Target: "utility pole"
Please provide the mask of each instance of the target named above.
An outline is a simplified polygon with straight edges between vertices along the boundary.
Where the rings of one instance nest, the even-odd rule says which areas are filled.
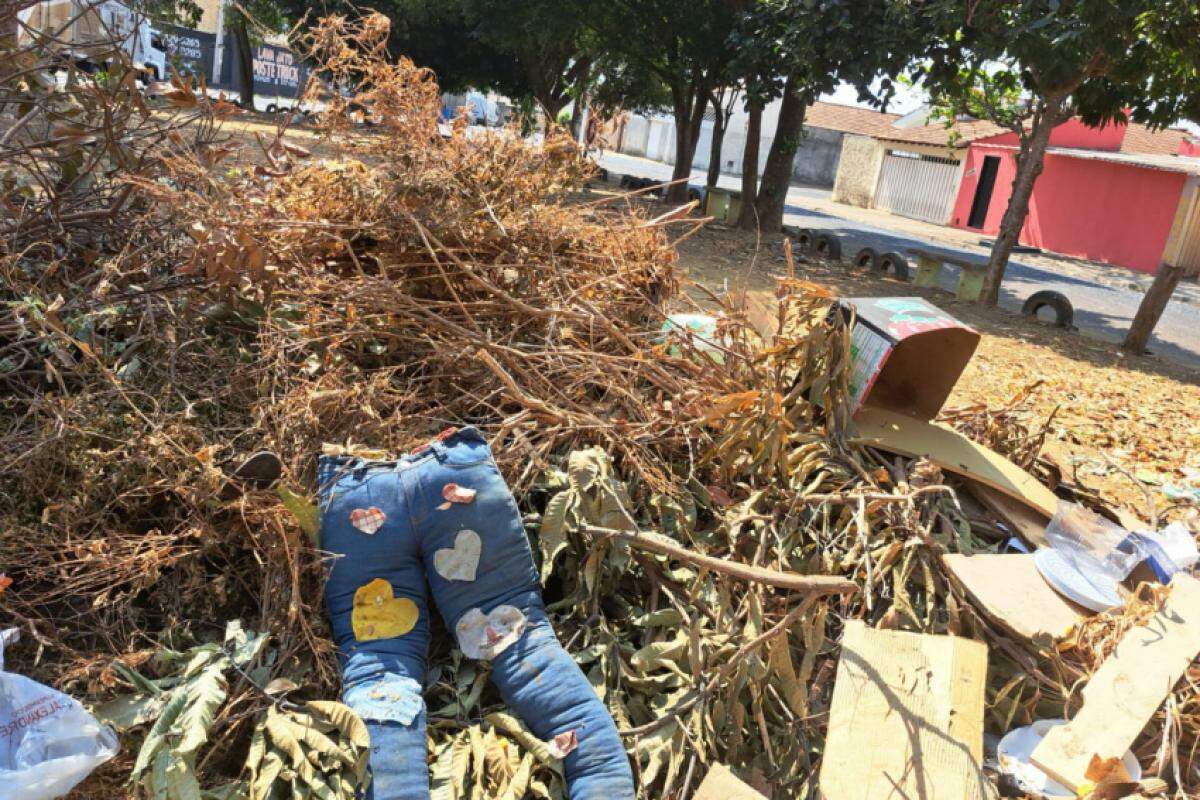
[[[225,10],[228,0],[219,0],[217,9],[216,36],[214,50],[213,73],[211,82],[213,86],[219,85],[221,80],[221,71],[223,63],[223,57],[225,34]]]

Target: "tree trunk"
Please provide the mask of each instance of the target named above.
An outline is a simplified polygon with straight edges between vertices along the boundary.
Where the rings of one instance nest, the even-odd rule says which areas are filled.
[[[990,256],[979,302],[991,306],[997,305],[1002,281],[1013,248],[1018,244],[1021,231],[1028,214],[1029,205],[1036,181],[1044,166],[1044,158],[1051,132],[1064,117],[1064,99],[1049,100],[1041,119],[1036,122],[1028,138],[1022,145],[1020,152],[1010,200],[1002,219]]]
[[[790,183],[795,155],[800,144],[807,105],[807,95],[794,86],[790,77],[785,87],[777,128],[769,151],[757,197],[755,202],[760,230],[767,232],[777,232],[781,231],[786,196]]]
[[[742,202],[741,214],[738,220],[738,227],[744,230],[755,230],[758,226],[756,207],[756,200],[758,188],[758,167],[761,135],[762,103],[752,101],[748,106],[748,119],[746,137],[742,163],[742,188],[741,192]]]
[[[590,70],[590,59],[577,60],[575,64],[567,67],[570,51],[554,53],[537,50],[522,49],[516,52],[517,60],[524,68],[525,77],[533,96],[550,122],[557,122],[558,114],[571,100],[567,89],[581,72]]]
[[[716,186],[720,177],[723,140],[726,130],[726,121],[723,114],[720,102],[715,96],[712,100],[714,115],[714,121],[706,181],[706,190],[710,190]]]
[[[583,113],[583,104],[586,100],[581,96],[577,96],[574,101],[568,127],[571,137],[577,141],[579,137],[579,127],[582,121]]]
[[[37,4],[37,0],[0,0],[0,49],[5,50],[17,49],[20,28],[19,19],[20,12]],[[20,67],[13,63],[12,59],[5,59],[0,67],[5,75],[18,71]]]
[[[549,123],[556,123],[559,112],[568,104],[570,98],[562,95],[550,93],[536,95],[535,99],[537,103],[542,109]]]
[[[587,88],[590,81],[590,68],[585,68],[577,74],[575,82],[575,95],[569,127],[573,138],[578,142],[580,138],[580,128],[583,123],[584,111],[588,103]]]
[[[246,17],[239,10],[236,14],[232,25],[238,57],[238,81],[242,107],[253,111],[255,95],[253,67],[253,52],[248,31]]]
[[[688,186],[696,147],[703,118],[703,112],[708,103],[706,87],[700,86],[691,88],[686,94],[678,91],[674,109],[676,148],[676,157],[672,175],[673,185],[669,187],[664,199],[670,204],[682,204],[688,202]]]
[[[1121,346],[1123,350],[1138,355],[1145,353],[1149,338],[1165,309],[1184,272],[1184,268],[1162,263],[1150,288],[1144,296]]]

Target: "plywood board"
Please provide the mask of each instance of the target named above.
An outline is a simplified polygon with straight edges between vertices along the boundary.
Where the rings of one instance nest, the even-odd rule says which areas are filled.
[[[766,800],[765,796],[748,785],[735,776],[726,766],[716,763],[710,769],[694,796],[692,800]]]
[[[1048,546],[1045,533],[1049,518],[1022,500],[1019,500],[981,483],[968,480],[967,485],[969,491],[985,508],[990,514],[1006,524],[1009,529],[1029,545],[1035,547],[1043,547]]]
[[[1083,689],[1083,706],[1070,722],[1049,732],[1032,754],[1031,760],[1053,778],[1074,790],[1085,780],[1085,773],[1094,755],[1104,760],[1121,757],[1132,744],[1184,672],[1200,652],[1200,580],[1180,572],[1171,582],[1172,590],[1162,609],[1145,625],[1130,629]]]
[[[954,637],[869,629],[862,621],[850,621],[846,624],[830,712],[827,741],[820,774],[819,795],[824,800],[908,800],[977,800],[990,796],[990,785],[982,773],[984,695],[988,651],[983,643]]]
[[[1043,638],[1060,639],[1082,620],[1093,615],[1091,611],[1067,600],[1049,586],[1038,571],[1031,554],[1014,554],[944,555],[943,561],[949,572],[961,585],[979,610],[1017,634],[1029,639]]]
[[[1046,487],[1010,461],[952,429],[939,423],[928,422],[879,408],[867,407],[859,411],[853,419],[859,431],[855,441],[909,457],[926,457],[946,470],[965,476],[1027,503],[1048,517],[1053,516],[1058,507],[1058,498]]]

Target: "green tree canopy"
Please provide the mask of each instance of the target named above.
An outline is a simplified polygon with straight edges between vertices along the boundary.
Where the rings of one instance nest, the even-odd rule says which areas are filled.
[[[742,21],[732,35],[737,58],[732,67],[744,80],[748,108],[782,97],[782,107],[759,188],[748,178],[743,185],[743,226],[775,231],[780,229],[792,162],[802,139],[805,109],[821,95],[833,90],[841,81],[855,85],[863,98],[884,106],[895,93],[894,79],[926,45],[924,21],[903,11],[894,0],[814,0],[798,3],[781,0],[761,0],[743,6]],[[873,89],[872,84],[880,74],[886,77]],[[744,172],[757,166],[746,163]]]
[[[590,6],[586,18],[594,48],[602,53],[610,94],[621,95],[620,87],[627,89],[626,97],[643,103],[660,91],[667,98],[675,123],[675,160],[673,180],[677,181],[666,194],[669,202],[684,202],[687,197],[687,182],[710,93],[724,80],[725,72],[734,55],[730,33],[737,21],[738,3],[725,0],[701,0],[684,4],[673,0],[615,0]]]

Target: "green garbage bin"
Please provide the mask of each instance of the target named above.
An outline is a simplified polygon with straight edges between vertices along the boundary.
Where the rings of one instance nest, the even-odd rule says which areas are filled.
[[[741,214],[742,201],[740,192],[715,187],[707,191],[704,207],[705,214],[712,217],[717,221],[726,224],[733,224]]]

